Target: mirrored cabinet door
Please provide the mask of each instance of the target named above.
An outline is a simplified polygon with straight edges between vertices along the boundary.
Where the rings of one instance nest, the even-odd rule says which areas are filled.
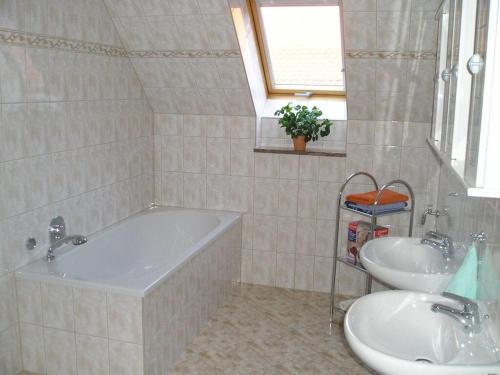
[[[474,55],[468,62],[468,68],[472,76],[469,119],[467,138],[467,144],[464,175],[466,182],[473,187],[476,183],[481,127],[481,122],[483,103],[483,97],[485,77],[485,65],[487,50],[488,24],[490,4],[490,0],[478,0],[476,17]]]
[[[457,93],[457,81],[458,77],[461,27],[462,9],[462,0],[444,0],[436,16],[439,21],[439,35],[437,55],[435,85],[435,111],[433,119],[433,137],[439,150],[444,154],[451,158]]]
[[[500,162],[500,132],[497,127],[500,122],[500,106],[493,104],[500,101],[500,49],[499,0],[444,0],[435,16],[439,25],[437,58],[435,76],[434,108],[432,132],[429,144],[440,157],[443,162],[459,176],[470,195],[500,197],[500,174],[494,169]]]
[[[452,153],[452,146],[455,118],[455,114],[457,94],[457,84],[459,64],[460,39],[462,8],[462,0],[450,0],[448,9],[449,13],[449,21],[447,38],[446,67],[442,73],[442,77],[445,81],[444,107],[442,145],[442,150],[447,156],[451,157]]]

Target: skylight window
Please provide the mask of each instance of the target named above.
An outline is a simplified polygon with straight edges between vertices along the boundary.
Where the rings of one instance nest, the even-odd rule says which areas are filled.
[[[272,94],[319,94],[344,95],[345,89],[343,63],[340,9],[337,0],[250,0],[254,20],[259,42],[259,46],[268,92]]]

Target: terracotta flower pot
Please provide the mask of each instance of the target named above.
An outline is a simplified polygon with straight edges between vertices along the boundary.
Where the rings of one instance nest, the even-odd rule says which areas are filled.
[[[297,136],[292,138],[294,146],[294,150],[302,152],[305,151],[306,147],[306,145],[305,136]]]

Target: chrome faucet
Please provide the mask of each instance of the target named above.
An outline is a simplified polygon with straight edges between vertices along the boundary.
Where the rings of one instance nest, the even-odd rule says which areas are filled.
[[[448,210],[449,209],[445,208],[441,211],[437,209],[433,209],[432,207],[429,207],[424,210],[424,211],[421,218],[421,225],[425,225],[426,221],[428,215],[433,216],[435,216],[437,219],[442,216],[447,216],[448,214]]]
[[[81,245],[87,242],[87,237],[80,235],[66,235],[66,228],[64,218],[61,216],[57,216],[51,220],[49,228],[49,239],[50,245],[47,252],[45,259],[50,262],[55,259],[54,251],[61,246],[70,242],[74,245]]]
[[[447,259],[453,259],[455,251],[452,238],[448,236],[438,232],[434,231],[429,231],[424,235],[428,238],[423,238],[421,241],[422,244],[431,246],[436,249],[441,251],[444,258]]]
[[[463,309],[461,310],[442,304],[436,303],[431,306],[431,311],[438,313],[442,313],[451,317],[459,321],[463,326],[466,332],[475,333],[479,333],[481,329],[479,308],[477,303],[470,299],[447,292],[443,292],[442,296],[458,302],[463,305]]]

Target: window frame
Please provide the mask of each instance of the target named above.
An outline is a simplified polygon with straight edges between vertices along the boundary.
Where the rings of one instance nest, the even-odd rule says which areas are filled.
[[[246,0],[250,15],[252,26],[256,36],[256,41],[259,61],[264,80],[264,84],[268,97],[288,97],[292,96],[309,97],[329,97],[346,98],[345,51],[343,32],[343,10],[341,1],[338,2],[339,11],[339,15],[342,58],[342,72],[344,76],[344,90],[304,90],[278,89],[273,87],[270,70],[270,63],[267,57],[263,31],[259,15],[258,5],[255,0]],[[310,95],[305,94],[310,93]]]

